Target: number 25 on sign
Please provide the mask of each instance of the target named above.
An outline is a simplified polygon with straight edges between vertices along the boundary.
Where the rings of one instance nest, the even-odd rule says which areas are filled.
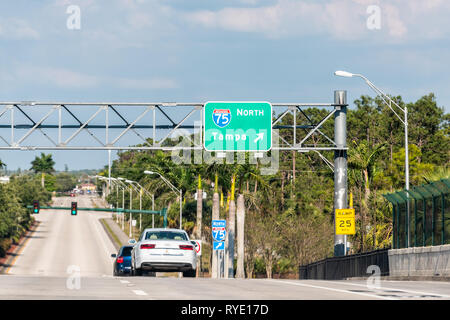
[[[353,209],[336,209],[335,212],[335,229],[336,227],[335,233],[338,235],[354,235],[355,233],[355,210]]]

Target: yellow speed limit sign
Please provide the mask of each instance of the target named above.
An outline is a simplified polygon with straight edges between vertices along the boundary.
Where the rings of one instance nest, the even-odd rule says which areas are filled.
[[[354,235],[355,233],[355,210],[353,209],[336,209],[335,212],[335,234],[340,235]]]

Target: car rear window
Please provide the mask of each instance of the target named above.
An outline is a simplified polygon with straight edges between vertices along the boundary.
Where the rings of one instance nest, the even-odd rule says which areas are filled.
[[[125,256],[131,256],[132,247],[125,247],[123,248],[122,249],[122,254],[120,255]]]
[[[186,241],[188,240],[185,233],[180,232],[168,231],[148,231],[145,236],[145,240],[173,240]]]

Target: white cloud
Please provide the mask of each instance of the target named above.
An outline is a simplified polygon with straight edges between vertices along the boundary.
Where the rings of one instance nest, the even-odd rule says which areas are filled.
[[[444,38],[450,34],[450,26],[447,22],[450,11],[450,1],[438,0],[393,0],[389,1],[373,0],[339,0],[311,1],[277,0],[274,4],[257,7],[228,7],[217,10],[202,10],[184,13],[184,19],[190,24],[215,29],[221,29],[230,31],[259,33],[269,37],[278,38],[288,36],[319,36],[324,35],[339,39],[360,39],[368,37],[374,34],[380,34],[390,40],[406,40],[421,37]],[[366,24],[368,17],[366,10],[369,5],[376,5],[380,6],[382,26],[380,31],[372,31],[367,29]]]
[[[140,79],[136,79],[120,78],[114,81],[114,82],[118,87],[128,89],[137,89],[141,90],[150,89],[170,89],[178,87],[177,83],[175,80],[167,78],[162,78]]]
[[[104,76],[94,76],[84,73],[63,68],[28,66],[20,66],[15,69],[8,78],[0,79],[3,83],[7,80],[22,83],[31,83],[53,87],[66,88],[77,88],[112,87],[124,89],[149,90],[152,89],[169,89],[178,87],[177,82],[173,79],[161,77],[145,78],[140,79],[132,78],[119,78]]]
[[[0,19],[0,38],[13,39],[19,39],[17,40],[26,39],[35,39],[33,40],[39,39],[39,33],[31,26],[30,26],[28,22],[24,20],[16,18],[9,18],[5,19]]]
[[[43,85],[47,85],[65,88],[91,87],[99,84],[99,79],[96,77],[81,73],[62,68],[29,66],[19,66],[14,73],[16,80],[23,82],[34,82]]]
[[[279,37],[297,35],[330,34],[339,38],[347,38],[365,32],[365,23],[358,23],[364,18],[365,8],[362,6],[356,6],[354,2],[350,1],[339,0],[329,1],[325,3],[319,3],[307,1],[279,0],[275,4],[261,7],[251,8],[224,8],[217,11],[203,10],[191,13],[186,13],[185,17],[188,22],[192,24],[198,24],[210,28],[218,28],[233,31],[262,33],[269,37]]]

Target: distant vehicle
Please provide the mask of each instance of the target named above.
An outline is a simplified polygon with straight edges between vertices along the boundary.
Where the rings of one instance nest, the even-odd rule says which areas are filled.
[[[75,193],[71,192],[70,195],[70,197],[75,197]]]
[[[196,252],[193,244],[184,230],[175,229],[153,228],[143,230],[139,240],[133,248],[131,265],[132,275],[142,275],[143,271],[152,272],[183,272],[183,277],[195,277],[196,273]]]
[[[131,274],[131,254],[133,247],[134,246],[128,245],[126,246],[122,246],[119,250],[117,254],[113,254],[110,256],[116,258],[113,265],[113,275],[116,276],[127,274]]]

